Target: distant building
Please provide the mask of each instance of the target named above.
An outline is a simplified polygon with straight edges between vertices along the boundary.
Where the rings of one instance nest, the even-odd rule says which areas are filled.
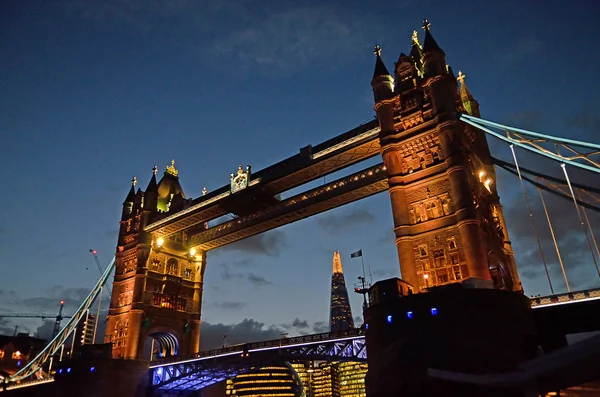
[[[94,330],[96,326],[96,319],[94,315],[89,313],[89,309],[87,314],[81,321],[78,325],[76,329],[75,344],[75,348],[86,344],[94,344]]]
[[[346,286],[343,271],[341,259],[339,251],[335,251],[333,258],[333,263],[331,289],[330,318],[330,331],[332,332],[345,330],[354,328],[354,324]]]
[[[226,394],[241,397],[273,396],[282,397],[300,397],[302,394],[302,383],[293,368],[283,365],[271,365],[273,366],[263,367],[244,374],[239,375],[226,381]]]
[[[0,371],[6,372],[12,375],[25,365],[32,359],[46,346],[47,342],[46,340],[33,337],[26,333],[20,333],[15,336],[0,335]]]

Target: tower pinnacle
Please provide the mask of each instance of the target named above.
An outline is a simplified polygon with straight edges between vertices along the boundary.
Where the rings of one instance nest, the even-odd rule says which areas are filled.
[[[333,261],[333,266],[332,273],[335,274],[343,274],[343,271],[341,259],[339,250],[334,252]]]

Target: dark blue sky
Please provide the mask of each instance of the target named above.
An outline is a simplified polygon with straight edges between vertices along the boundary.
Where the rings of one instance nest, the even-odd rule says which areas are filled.
[[[370,83],[374,64],[372,48],[377,43],[390,70],[400,52],[410,50],[410,36],[426,16],[432,23],[432,32],[455,72],[462,71],[486,118],[557,135],[598,141],[600,93],[599,6],[596,1],[504,1],[500,2],[380,1],[177,1],[139,0],[117,1],[3,1],[0,14],[0,111],[2,203],[0,207],[0,310],[53,312],[61,298],[67,299],[67,311],[74,310],[83,291],[91,287],[99,275],[88,250],[96,247],[106,264],[114,252],[121,205],[134,174],[145,188],[154,163],[162,169],[174,158],[186,196],[197,197],[205,185],[210,191],[228,183],[228,175],[241,163],[257,170],[298,152],[298,148],[323,141],[374,117]],[[348,259],[351,252],[361,247],[377,278],[399,276],[388,196],[383,194],[208,254],[203,319],[208,323],[237,324],[246,317],[256,333],[294,323],[291,333],[318,331],[327,319],[332,254],[341,249],[347,282],[353,284],[360,272],[360,261]],[[548,293],[516,180],[500,173],[498,183],[527,294]],[[579,232],[561,216],[557,220],[574,284],[581,288],[598,285],[596,273],[584,252]],[[494,155],[507,159],[507,147],[491,144]],[[553,246],[545,244],[549,262],[556,264]],[[557,266],[552,265],[558,291],[563,288]],[[575,212],[563,202],[552,201],[549,206]],[[360,315],[360,297],[351,297],[356,316]],[[531,167],[539,166],[536,159],[527,158]],[[22,323],[34,330],[39,323]]]

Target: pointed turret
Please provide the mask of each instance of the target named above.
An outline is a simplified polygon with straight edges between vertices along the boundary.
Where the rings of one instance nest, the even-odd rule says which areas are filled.
[[[425,19],[423,24],[423,28],[425,31],[425,37],[423,47],[423,52],[439,51],[443,53],[444,53],[442,49],[439,46],[433,37],[430,31],[430,29],[431,23],[426,19]]]
[[[376,61],[373,78],[374,79],[378,77],[385,76],[390,76],[390,74],[382,60],[380,54],[381,56],[381,49],[382,48],[377,45],[374,50],[374,54],[376,55]]]
[[[132,214],[134,201],[135,201],[135,186],[137,183],[137,178],[134,176],[131,181],[131,187],[127,196],[123,204],[122,220],[126,219]]]
[[[155,211],[157,210],[158,188],[156,179],[156,175],[158,171],[158,168],[155,164],[152,170],[152,176],[149,182],[145,192],[144,209]]]
[[[376,103],[384,99],[392,97],[393,95],[394,80],[387,69],[381,58],[381,48],[377,44],[373,52],[376,56],[376,60],[373,78],[371,84],[373,88],[375,101]]]
[[[426,19],[425,19],[422,26],[425,31],[425,37],[423,47],[423,71],[424,77],[432,77],[446,73],[446,69],[445,54],[433,37],[430,31],[430,22]]]
[[[158,202],[157,204],[158,210],[166,212],[172,209],[170,204],[174,196],[179,194],[183,200],[186,198],[179,182],[178,171],[175,167],[175,160],[171,160],[171,165],[167,167],[157,187],[158,197]]]
[[[422,48],[418,40],[418,33],[415,29],[412,34],[411,40],[412,40],[411,46],[411,50],[409,55],[415,68],[422,77],[423,70],[423,53]]]
[[[469,115],[476,117],[480,117],[479,106],[478,102],[475,99],[470,92],[465,82],[466,75],[463,74],[462,71],[459,71],[457,79],[460,85],[460,97],[464,108]]]
[[[342,266],[342,264],[339,251],[335,251],[333,258],[331,292],[330,315],[330,332],[347,330],[355,327],[354,324],[346,286]]]

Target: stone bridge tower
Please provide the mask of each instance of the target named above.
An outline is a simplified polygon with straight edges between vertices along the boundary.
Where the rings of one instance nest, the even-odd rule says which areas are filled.
[[[203,276],[206,261],[205,252],[185,251],[181,236],[176,236],[168,240],[154,239],[143,227],[156,219],[185,208],[190,203],[185,198],[173,161],[157,184],[157,166],[153,170],[153,174],[145,191],[135,189],[136,179],[132,179],[132,186],[124,202],[116,255],[116,267],[105,338],[105,342],[113,342],[113,358],[137,359],[147,357],[150,352],[144,352],[144,345],[149,338],[153,338],[154,354],[161,357],[178,354],[191,354],[199,351],[200,322]]]
[[[377,115],[381,129],[380,140],[383,160],[387,170],[395,233],[402,277],[420,292],[429,287],[463,281],[469,278],[479,279],[498,288],[517,291],[522,291],[495,183],[496,179],[491,156],[484,134],[458,121],[461,113],[479,116],[479,106],[465,85],[463,74],[459,73],[460,89],[451,68],[446,63],[445,54],[431,35],[429,21],[424,21],[425,36],[423,46],[419,43],[416,30],[413,34],[411,49],[408,55],[401,53],[391,75],[381,59],[379,46],[375,49],[376,63],[372,84]]]

